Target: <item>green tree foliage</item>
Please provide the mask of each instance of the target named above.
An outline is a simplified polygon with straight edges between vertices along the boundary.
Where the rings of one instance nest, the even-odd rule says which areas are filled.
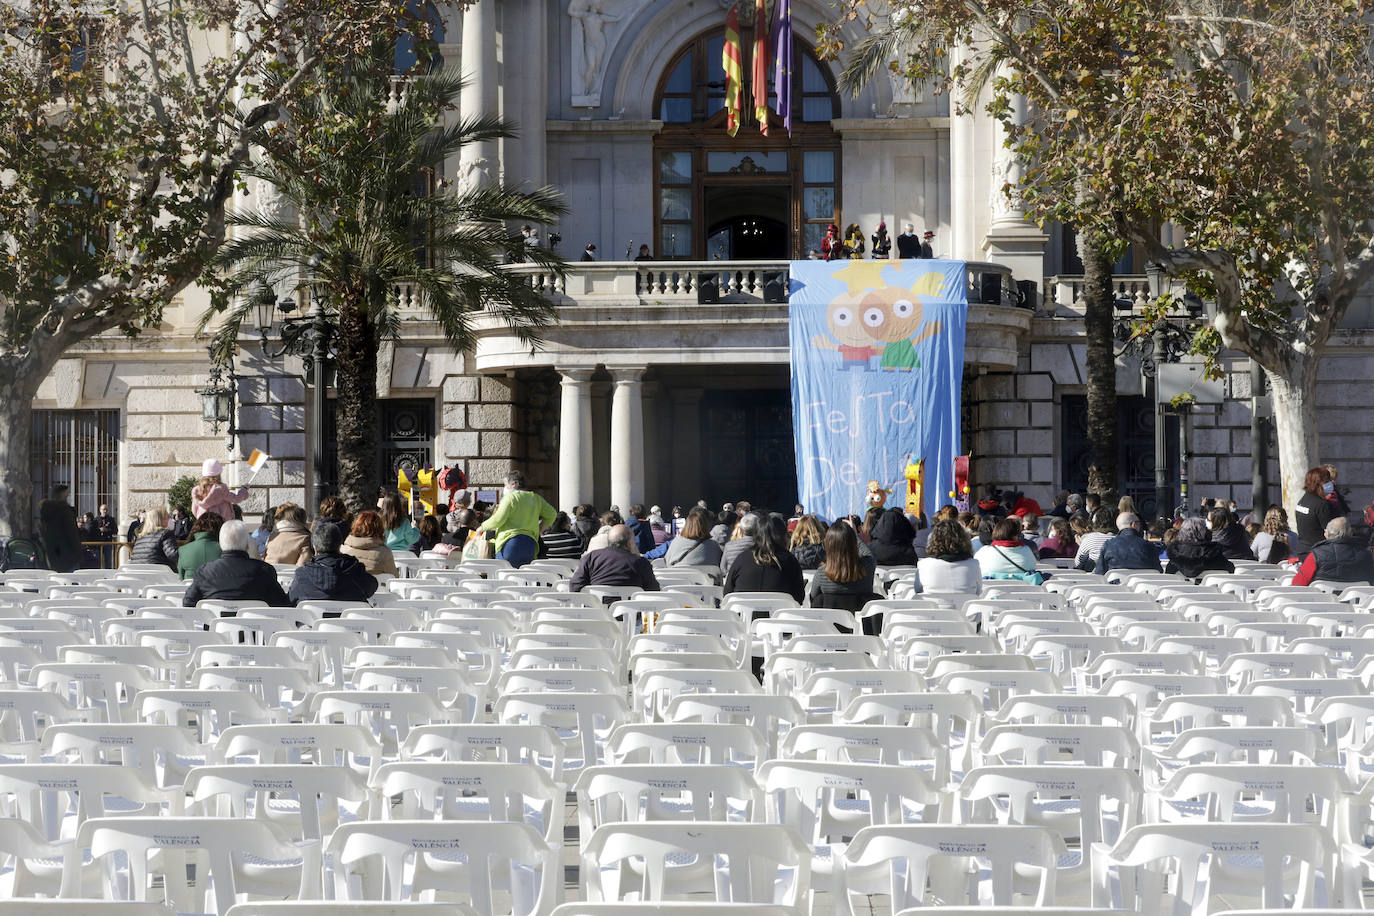
[[[1197,341],[1200,352],[1231,348],[1252,357],[1265,369],[1274,395],[1285,503],[1296,501],[1303,472],[1319,460],[1314,391],[1320,356],[1351,303],[1374,273],[1374,33],[1374,0],[1312,0],[1298,4],[1268,0],[1199,4],[1188,0],[1100,0],[1063,4],[1009,0],[929,0],[918,5],[900,2],[878,11],[861,0],[843,0],[841,16],[866,18],[872,29],[851,58],[856,73],[891,65],[946,91],[992,74],[992,113],[1003,119],[1027,168],[1020,190],[1029,211],[1041,220],[1058,220],[1131,242],[1219,309]],[[1011,118],[1013,93],[1026,97],[1033,116],[1023,125]]]
[[[167,304],[197,278],[224,238],[224,207],[236,188],[236,174],[266,130],[319,66],[343,60],[408,26],[404,3],[372,0],[283,0],[274,3],[232,0],[144,0],[136,4],[91,4],[68,0],[0,0],[0,425],[11,434],[0,436],[0,534],[27,533],[31,512],[29,404],[63,352],[96,335],[118,329],[129,336],[158,323]]]
[[[441,177],[466,145],[513,135],[513,126],[496,116],[474,114],[458,118],[453,112],[462,83],[456,72],[440,71],[399,81],[355,64],[347,71],[331,72],[315,92],[291,107],[291,118],[265,141],[266,155],[243,174],[274,186],[285,205],[276,213],[236,212],[229,218],[236,237],[222,248],[211,267],[227,275],[206,324],[225,314],[216,348],[226,355],[237,343],[238,329],[263,287],[315,292],[315,302],[337,319],[337,417],[340,493],[356,512],[375,502],[378,479],[374,466],[377,347],[384,339],[395,338],[401,318],[401,291],[436,321],[455,350],[471,349],[477,322],[500,321],[528,343],[554,318],[554,308],[523,278],[502,267],[514,256],[558,271],[562,260],[549,249],[529,248],[506,227],[511,222],[549,223],[563,212],[556,190],[525,191],[498,184],[459,187]]]
[[[188,475],[178,478],[169,489],[167,497],[167,504],[169,509],[180,508],[189,515],[191,511],[191,497],[192,491],[198,482],[198,478]]]

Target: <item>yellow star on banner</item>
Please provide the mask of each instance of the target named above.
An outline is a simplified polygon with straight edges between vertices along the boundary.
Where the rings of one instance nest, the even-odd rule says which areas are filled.
[[[848,292],[850,296],[854,296],[866,289],[884,287],[888,285],[881,277],[882,270],[888,266],[888,262],[881,260],[851,260],[846,267],[834,273],[833,277],[842,280],[848,284]]]
[[[939,272],[927,272],[919,278],[911,288],[911,293],[928,296],[935,297],[942,295],[945,276]]]

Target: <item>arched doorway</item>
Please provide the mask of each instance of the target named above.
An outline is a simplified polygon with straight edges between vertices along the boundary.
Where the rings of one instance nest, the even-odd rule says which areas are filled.
[[[683,46],[666,67],[655,98],[655,109],[665,126],[655,139],[656,256],[667,259],[744,260],[803,258],[810,249],[818,249],[827,225],[839,219],[839,139],[829,123],[839,115],[839,102],[830,72],[804,41],[795,38],[791,136],[784,130],[770,85],[769,135],[763,136],[746,93],[742,123],[734,139],[726,133],[724,103],[723,28],[702,33]],[[751,73],[752,31],[745,27],[741,33],[744,74]]]

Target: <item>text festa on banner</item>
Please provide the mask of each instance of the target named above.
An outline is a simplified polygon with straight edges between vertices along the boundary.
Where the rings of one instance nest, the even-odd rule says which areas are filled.
[[[952,486],[954,461],[961,451],[960,411],[968,303],[965,261],[911,259],[891,261],[802,261],[792,262],[789,323],[794,429],[800,499],[808,510],[829,518],[864,512],[868,481],[877,480],[882,487],[907,495],[911,490],[908,464],[923,461],[922,500],[928,517],[937,509]]]

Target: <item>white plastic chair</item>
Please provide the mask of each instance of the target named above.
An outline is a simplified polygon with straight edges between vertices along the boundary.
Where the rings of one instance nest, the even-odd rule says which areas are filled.
[[[404,760],[384,763],[371,779],[371,787],[383,803],[379,807],[382,820],[412,819],[525,823],[539,831],[545,843],[554,848],[562,846],[565,792],[535,763],[518,763],[423,760]]]
[[[556,853],[527,824],[450,821],[395,820],[356,822],[339,826],[326,845],[334,863],[334,897],[338,900],[398,901],[418,899],[428,890],[464,895],[474,910],[483,916],[545,916],[552,911],[561,893],[561,872]],[[496,898],[503,890],[509,892],[510,905],[498,907]],[[411,880],[407,883],[407,860],[414,861]]]
[[[343,765],[362,773],[372,773],[381,762],[381,746],[369,731],[358,726],[330,723],[283,724],[233,726],[222,733],[213,749],[212,756],[215,762],[233,764],[243,762],[262,764],[288,764],[311,763],[319,765]]]
[[[564,745],[557,732],[548,726],[525,724],[431,724],[412,728],[401,748],[401,758],[415,760],[478,761],[533,764],[541,767],[555,783],[563,783],[562,769]]]
[[[609,694],[531,692],[499,696],[493,707],[493,718],[500,723],[543,725],[557,729],[564,743],[564,770],[577,770],[605,762],[604,748],[606,740],[616,726],[630,720],[631,716],[626,702],[621,696]]]
[[[655,821],[675,821],[685,829],[693,829],[696,823],[719,822],[747,823],[762,820],[763,794],[750,772],[740,767],[707,764],[683,767],[671,764],[619,765],[584,768],[572,789],[577,795],[579,835],[590,838],[598,827],[611,823]]]
[[[205,762],[208,752],[207,748],[194,742],[186,731],[172,725],[137,723],[71,723],[49,727],[43,734],[44,755],[61,761],[106,765],[116,764],[136,768],[156,777],[157,786],[181,786],[191,765]]]
[[[645,903],[675,899],[693,891],[711,893],[721,902],[801,905],[809,898],[811,853],[796,832],[776,824],[700,823],[687,830],[678,821],[606,824],[583,841],[581,875],[584,897],[590,902],[628,899],[632,894]],[[689,859],[705,860],[713,866],[713,880],[690,881],[692,870],[683,869],[684,885],[675,887],[667,879],[677,876],[668,865]]]
[[[293,844],[271,824],[257,820],[192,817],[116,817],[87,820],[76,837],[76,849],[90,848],[92,858],[105,868],[104,894],[109,899],[147,900],[153,888],[152,875],[160,874],[163,899],[179,912],[205,911],[207,902],[213,912],[226,913],[239,894],[318,899],[319,892],[320,849],[318,843]],[[75,879],[69,855],[63,896],[69,896],[70,881]],[[197,861],[195,891],[188,882],[188,862]],[[120,859],[127,863],[124,871],[117,870]]]
[[[661,764],[694,765],[727,764],[753,770],[764,760],[764,739],[754,728],[746,724],[710,722],[663,722],[626,724],[617,727],[606,742],[606,757],[608,765],[629,764]]]
[[[833,890],[834,871],[847,846],[846,838],[865,826],[932,822],[940,819],[942,796],[929,776],[917,768],[897,765],[799,760],[770,760],[761,766],[757,775],[767,797],[768,821],[795,828],[813,850],[812,879],[814,889]]]
[[[1107,725],[1017,724],[992,726],[984,736],[978,750],[982,764],[1004,765],[1018,762],[1030,765],[1069,764],[1133,768],[1139,765],[1141,751],[1135,736],[1125,728]]]
[[[369,797],[367,785],[355,771],[343,766],[300,764],[233,764],[195,767],[187,774],[184,791],[191,801],[193,812],[212,817],[255,818],[268,821],[283,829],[291,840],[322,842],[343,819],[356,819],[360,810],[365,811]]]
[[[1057,894],[1061,904],[1069,891],[1085,901],[1089,899],[1094,844],[1114,844],[1124,831],[1141,821],[1144,793],[1138,773],[1117,767],[1079,766],[1019,766],[979,767],[967,773],[958,789],[960,822],[1044,826],[1074,841],[1070,855],[1057,864]]]
[[[767,758],[776,757],[778,746],[789,729],[806,722],[806,715],[795,698],[759,693],[696,693],[680,695],[670,702],[665,715],[668,722],[725,722],[749,725],[764,737]]]
[[[1235,824],[1197,823],[1139,825],[1127,831],[1115,845],[1094,851],[1094,904],[1110,904],[1143,913],[1206,913],[1215,908],[1214,895],[1258,897],[1261,908],[1278,909],[1305,909],[1316,904],[1316,875],[1335,855],[1338,847],[1330,834],[1315,826],[1303,824]],[[1161,863],[1176,862],[1175,867],[1161,874]],[[1328,892],[1338,876],[1325,874]]]
[[[837,866],[837,908],[852,916],[857,916],[852,894],[890,894],[892,911],[937,901],[1003,905],[1013,904],[1019,877],[1025,893],[1038,908],[1054,901],[1058,860],[1068,853],[1059,834],[1042,827],[998,824],[988,825],[911,824],[865,827],[855,835]]]

